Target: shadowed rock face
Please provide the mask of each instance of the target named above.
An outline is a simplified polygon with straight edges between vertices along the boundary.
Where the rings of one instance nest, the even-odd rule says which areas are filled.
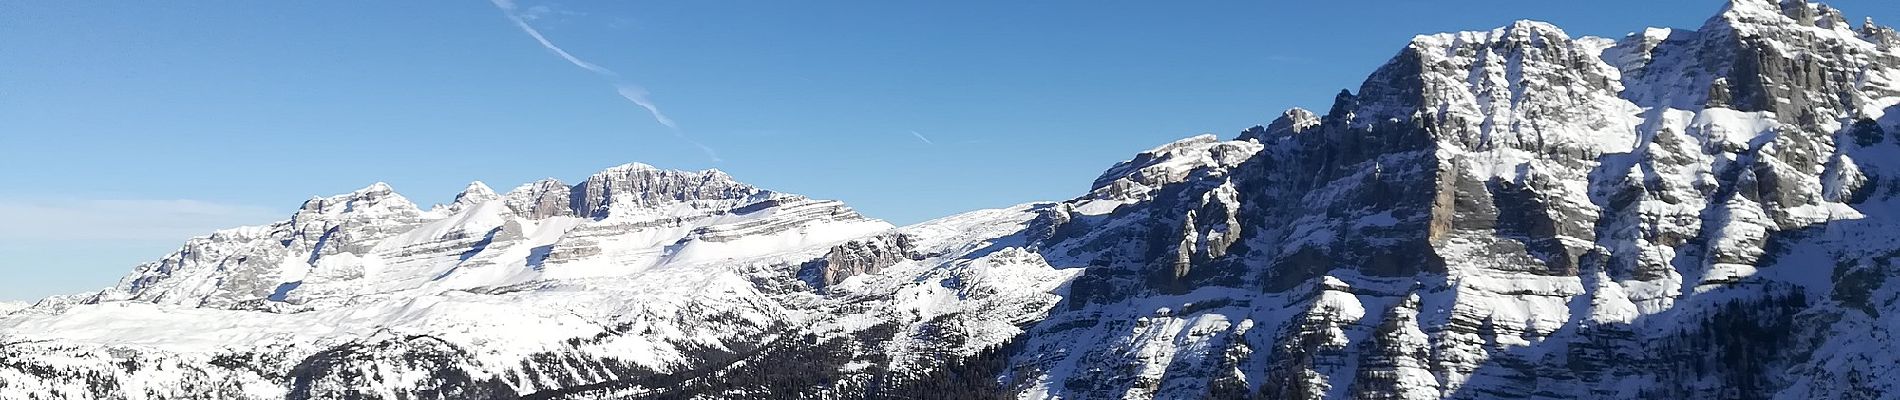
[[[1827,305],[1827,289],[1849,281],[1857,294],[1873,279],[1840,271],[1832,284],[1800,276],[1826,275],[1836,260],[1878,256],[1897,248],[1886,221],[1865,221],[1894,211],[1873,188],[1890,179],[1878,122],[1899,98],[1895,50],[1870,28],[1853,29],[1834,9],[1804,3],[1737,0],[1699,31],[1650,31],[1623,39],[1573,38],[1548,23],[1522,22],[1493,31],[1421,36],[1353,92],[1343,93],[1323,118],[1294,109],[1269,126],[1248,129],[1237,140],[1264,145],[1240,162],[1198,164],[1181,179],[1140,189],[1153,199],[1102,212],[1085,198],[1042,217],[1040,249],[1056,263],[1090,267],[1071,287],[1067,311],[1094,317],[1051,315],[1051,321],[1113,320],[1116,309],[1166,299],[1246,299],[1253,306],[1169,319],[1213,327],[1210,341],[1224,347],[1164,356],[1047,355],[1075,345],[1070,322],[1032,333],[1028,359],[1108,373],[1110,378],[1057,369],[1050,373],[1086,398],[1223,396],[1273,398],[1707,398],[1832,397],[1895,392],[1895,383],[1854,377],[1893,369],[1879,362],[1842,362],[1888,342],[1832,339],[1823,331],[1881,329],[1808,324],[1876,315]],[[1152,323],[1088,343],[1099,346],[1193,330]],[[1171,374],[1189,360],[1206,363],[1214,376]],[[1210,151],[1223,141],[1197,141],[1166,152]],[[1210,236],[1195,228],[1225,223],[1236,236]]]
[[[304,331],[197,355],[87,342],[0,342],[1,393],[48,393],[82,378],[98,384],[69,392],[102,398],[137,383],[161,397],[242,397],[245,392],[347,398],[359,386],[383,397],[676,398],[1040,398],[1097,399],[1892,398],[1900,394],[1900,346],[1890,341],[1900,313],[1900,267],[1900,44],[1893,30],[1869,22],[1854,28],[1840,11],[1799,1],[1735,0],[1697,31],[1652,29],[1620,39],[1576,38],[1549,24],[1526,21],[1489,31],[1419,36],[1322,114],[1293,109],[1228,141],[1208,134],[1165,144],[1110,167],[1075,200],[961,214],[911,227],[824,234],[865,220],[841,204],[763,191],[715,172],[664,171],[636,164],[608,169],[573,187],[548,179],[500,195],[473,185],[442,211],[421,211],[382,185],[307,203],[291,222],[197,238],[172,257],[141,267],[112,291],[79,299],[55,299],[0,318],[1,332],[39,338],[67,317],[149,302],[255,318],[308,314],[325,323],[377,318],[389,334],[303,339]],[[535,273],[535,278],[425,292],[339,292],[323,285],[378,277],[407,284],[397,267],[348,262],[367,253],[400,267],[419,259],[454,266],[418,280],[429,289],[460,278]],[[273,285],[284,259],[311,265],[297,285]],[[499,338],[468,322],[530,321]]]

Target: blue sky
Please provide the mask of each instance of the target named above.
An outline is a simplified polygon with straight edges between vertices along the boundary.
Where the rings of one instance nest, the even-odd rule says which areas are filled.
[[[549,175],[572,182],[606,166],[635,161],[676,169],[718,168],[765,188],[849,202],[866,214],[904,224],[963,211],[1075,196],[1104,168],[1134,153],[1182,137],[1208,132],[1229,136],[1295,105],[1323,110],[1336,91],[1352,87],[1417,33],[1496,28],[1516,19],[1551,20],[1575,35],[1619,36],[1646,26],[1695,27],[1721,7],[1721,1],[1176,2],[1096,1],[518,1],[509,12],[488,1],[436,2],[378,1],[5,2],[0,11],[0,188],[0,299],[26,299],[107,287],[136,263],[161,257],[188,237],[221,227],[277,221],[311,195],[330,195],[385,180],[418,203],[446,202],[467,182],[480,179],[501,190]],[[1883,0],[1831,1],[1858,18],[1900,21],[1900,12]],[[619,91],[644,88],[652,113]],[[510,18],[517,18],[573,60],[540,43]]]

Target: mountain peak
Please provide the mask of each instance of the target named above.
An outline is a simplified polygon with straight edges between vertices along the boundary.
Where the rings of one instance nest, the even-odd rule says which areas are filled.
[[[1891,27],[1881,25],[1877,24],[1873,17],[1867,17],[1860,28],[1858,33],[1863,40],[1876,45],[1883,49],[1891,49],[1895,47],[1900,47],[1900,33]]]
[[[714,169],[681,172],[635,162],[606,168],[573,185],[546,178],[456,212],[413,213],[386,183],[313,201],[290,222],[195,239],[167,258],[146,264],[86,304],[56,299],[0,319],[8,343],[0,375],[26,381],[0,389],[0,398],[117,398],[122,388],[146,389],[150,398],[210,397],[221,388],[273,398],[333,398],[374,387],[377,397],[600,398],[634,394],[686,398],[762,392],[778,397],[939,397],[969,389],[969,398],[1706,398],[1900,398],[1900,347],[1889,341],[1900,315],[1896,203],[1900,69],[1893,49],[1838,25],[1829,8],[1800,1],[1734,0],[1706,31],[1649,29],[1620,40],[1570,36],[1550,23],[1525,20],[1486,30],[1421,36],[1321,115],[1296,107],[1228,142],[1206,134],[1161,145],[1108,168],[1083,195],[1065,201],[967,213],[895,229],[836,202],[764,191]],[[457,204],[496,196],[476,181],[457,195]],[[680,371],[709,372],[714,379],[681,379]]]
[[[1283,133],[1289,135],[1302,132],[1320,124],[1320,116],[1313,112],[1305,109],[1296,107],[1285,111],[1280,117],[1267,126],[1268,132],[1272,134]]]
[[[1531,36],[1543,34],[1556,34],[1568,37],[1567,33],[1557,26],[1549,22],[1526,19],[1515,20],[1510,26],[1500,28],[1500,31],[1504,32],[1511,36]]]
[[[662,203],[730,200],[737,201],[748,199],[766,191],[737,181],[719,170],[686,171],[663,169],[640,163],[630,163],[606,169],[591,176],[579,185],[574,186],[571,200],[575,214],[596,218],[606,218],[614,205],[625,204],[637,207],[646,207]]]
[[[491,198],[497,196],[496,192],[482,181],[477,180],[471,182],[457,195],[457,199],[472,197],[486,197]]]
[[[390,193],[394,191],[393,187],[385,182],[378,181],[358,190],[351,192],[354,194],[365,194]]]
[[[1805,0],[1730,0],[1721,12],[1707,23],[1704,28],[1734,28],[1736,24],[1785,26],[1792,25],[1830,29],[1852,29],[1842,12],[1824,4],[1812,3]]]
[[[1235,140],[1243,141],[1266,142],[1272,139],[1293,136],[1310,129],[1321,124],[1321,117],[1317,114],[1303,108],[1295,107],[1287,110],[1270,123],[1264,126],[1255,126],[1244,131]]]
[[[1235,168],[1265,147],[1261,144],[1244,138],[1233,141],[1223,141],[1213,134],[1203,134],[1175,141],[1138,154],[1132,159],[1118,163],[1103,172],[1091,185],[1091,198],[1120,201],[1143,200],[1159,187],[1185,181],[1196,175],[1225,175],[1226,171]]]
[[[663,171],[659,168],[648,164],[637,162],[629,162],[604,169],[599,173],[623,173],[637,171]]]
[[[500,195],[495,192],[486,184],[478,180],[470,183],[459,193],[455,196],[451,204],[446,207],[451,211],[459,211],[483,202],[500,198]]]
[[[1507,43],[1521,46],[1526,44],[1536,47],[1546,46],[1553,42],[1568,43],[1571,38],[1565,31],[1553,24],[1542,21],[1524,19],[1515,21],[1511,24],[1486,31],[1473,31],[1451,32],[1416,36],[1411,43],[1411,48],[1420,50],[1443,49],[1479,44]]]
[[[571,215],[570,198],[571,187],[556,178],[546,178],[523,184],[502,195],[507,207],[518,215],[531,219],[539,219],[556,216]]]
[[[730,176],[717,169],[710,169],[693,171],[662,168],[641,162],[630,162],[603,169],[591,175],[589,179],[607,176],[698,176],[717,179],[725,179],[730,180]]]
[[[304,211],[314,211],[324,213],[351,212],[367,208],[388,208],[402,210],[417,208],[414,204],[396,192],[389,184],[380,181],[347,193],[324,197],[315,197],[303,203],[300,209]]]
[[[1724,7],[1723,13],[1768,13],[1779,14],[1782,10],[1784,6],[1783,2],[1778,0],[1729,0]]]

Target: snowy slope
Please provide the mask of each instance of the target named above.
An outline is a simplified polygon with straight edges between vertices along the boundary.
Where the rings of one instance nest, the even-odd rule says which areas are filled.
[[[684,172],[633,164],[610,168],[572,186],[550,178],[500,193],[474,182],[449,204],[422,209],[384,184],[308,201],[287,221],[197,237],[168,258],[142,265],[106,292],[53,298],[0,318],[0,398],[988,398],[1061,399],[1294,398],[1458,399],[1521,398],[1846,399],[1900,396],[1900,350],[1891,338],[1900,319],[1900,182],[1900,33],[1873,23],[1849,24],[1841,11],[1799,1],[1733,0],[1699,29],[1648,29],[1621,39],[1575,37],[1548,23],[1524,21],[1489,31],[1421,35],[1323,113],[1294,109],[1229,141],[1207,134],[1165,144],[1110,167],[1075,199],[966,213],[900,228],[860,216],[842,204],[754,188],[716,171]]]
[[[297,372],[326,352],[353,346],[408,346],[423,336],[432,341],[428,351],[453,351],[455,368],[466,368],[470,387],[526,393],[619,374],[651,373],[688,364],[688,352],[741,346],[760,339],[757,334],[786,325],[787,310],[766,298],[747,276],[747,269],[788,265],[811,258],[838,242],[892,229],[891,225],[862,217],[838,203],[764,191],[734,182],[717,171],[686,173],[633,164],[604,171],[570,190],[572,201],[539,203],[571,208],[556,210],[511,206],[507,200],[548,194],[533,184],[501,197],[474,183],[450,205],[423,212],[383,183],[340,196],[312,199],[290,220],[267,226],[230,229],[196,239],[165,260],[141,266],[118,286],[72,304],[48,304],[0,319],[9,348],[30,365],[67,366],[72,371],[5,370],[1,374],[43,373],[37,384],[10,395],[173,385],[202,385],[199,376],[215,377],[261,397],[318,397],[355,383],[339,382],[336,387],[287,386],[271,377]],[[240,369],[266,372],[230,377],[225,365],[185,367],[184,375],[155,377],[142,368],[120,368],[114,361],[156,359],[188,365],[219,357],[245,359]],[[585,360],[602,371],[536,366],[522,361],[551,357]],[[372,381],[385,396],[406,393],[435,379]],[[73,377],[105,373],[106,383],[75,381]],[[192,390],[174,388],[148,394],[162,398]],[[373,363],[330,368],[395,368]],[[32,351],[42,345],[61,350],[40,355]],[[298,377],[320,383],[325,376]]]
[[[33,304],[26,302],[0,301],[0,315],[7,314],[30,306]]]

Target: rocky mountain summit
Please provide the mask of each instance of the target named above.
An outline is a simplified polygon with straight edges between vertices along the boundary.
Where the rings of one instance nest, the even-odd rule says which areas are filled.
[[[716,171],[680,172],[633,164],[605,170],[576,185],[545,179],[501,194],[473,183],[450,203],[424,210],[384,185],[306,202],[289,220],[202,236],[99,293],[52,298],[0,316],[0,398],[726,399],[731,398],[1395,399],[1592,398],[1629,399],[1872,399],[1900,397],[1900,283],[1900,160],[1900,33],[1868,21],[1855,26],[1839,10],[1802,1],[1733,0],[1698,30],[1650,29],[1620,39],[1573,37],[1553,25],[1527,20],[1489,31],[1418,36],[1323,114],[1295,108],[1230,140],[1206,134],[1163,145],[1110,167],[1077,199],[966,213],[902,228],[865,218],[842,204],[754,188]]]

